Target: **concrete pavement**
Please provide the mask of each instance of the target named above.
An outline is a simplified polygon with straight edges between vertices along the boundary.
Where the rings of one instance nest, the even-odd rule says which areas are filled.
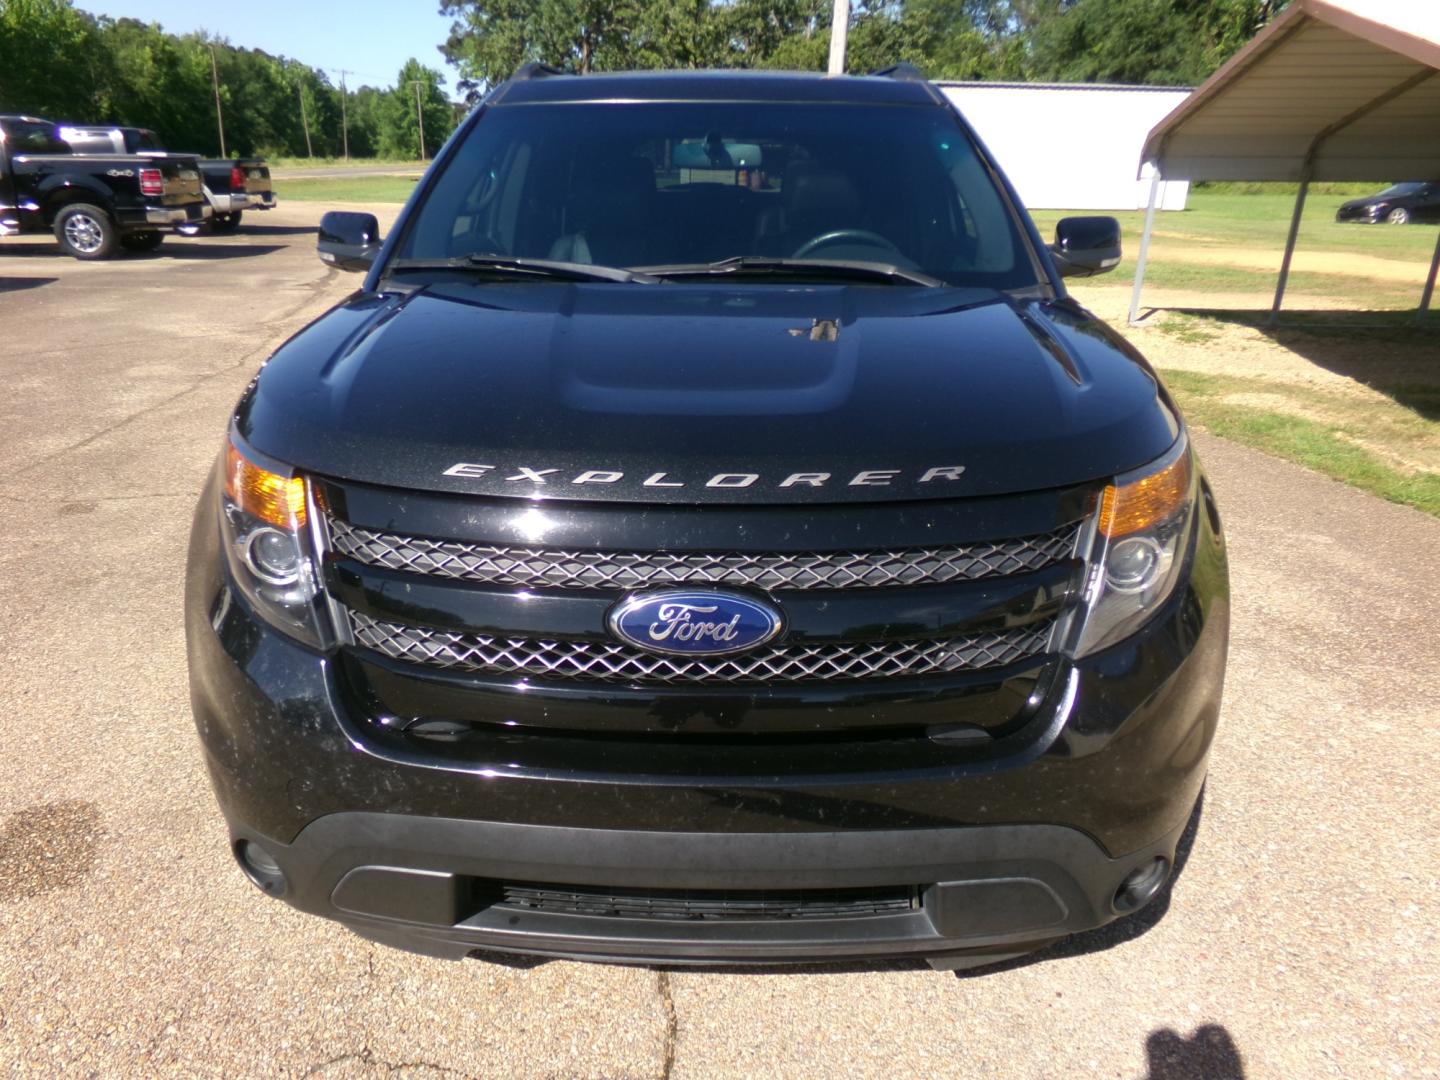
[[[759,973],[671,972],[555,962],[528,968],[432,961],[377,947],[262,897],[233,868],[189,718],[179,604],[189,517],[233,403],[268,351],[358,283],[315,260],[311,233],[323,207],[290,204],[227,238],[169,239],[157,256],[82,265],[42,240],[0,240],[0,689],[0,1070],[21,1075],[709,1077],[953,1076],[1174,1078],[1435,1076],[1440,1070],[1440,849],[1439,706],[1440,523],[1232,444],[1200,438],[1230,532],[1236,617],[1227,704],[1193,845],[1162,920],[1148,913],[1001,971],[966,978],[897,966]]]

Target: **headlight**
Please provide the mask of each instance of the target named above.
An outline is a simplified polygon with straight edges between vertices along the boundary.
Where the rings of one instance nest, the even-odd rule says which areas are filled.
[[[226,556],[234,583],[259,615],[283,632],[319,649],[326,646],[326,620],[319,601],[319,584],[309,531],[310,501],[305,480],[271,461],[261,465],[258,455],[240,445],[232,435],[219,465],[224,471],[219,518]]]
[[[1184,437],[1159,462],[1118,478],[1104,490],[1099,507],[1085,593],[1085,621],[1074,649],[1076,657],[1091,654],[1133,633],[1172,594],[1185,559],[1195,499],[1195,473],[1188,442]]]

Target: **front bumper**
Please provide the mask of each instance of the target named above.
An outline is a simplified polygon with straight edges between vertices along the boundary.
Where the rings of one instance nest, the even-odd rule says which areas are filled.
[[[1173,865],[1175,846],[1199,795],[1219,708],[1229,628],[1224,545],[1202,513],[1187,579],[1157,616],[1130,640],[1078,663],[1064,662],[1046,702],[1026,728],[969,760],[950,751],[925,768],[882,768],[885,747],[870,743],[842,767],[816,769],[820,752],[794,740],[745,755],[671,739],[645,758],[632,742],[519,733],[471,759],[385,742],[346,688],[344,654],[321,655],[289,640],[256,618],[227,584],[214,530],[213,491],[206,489],[193,535],[186,610],[192,704],[209,771],[235,847],[254,843],[279,867],[284,883],[269,890],[303,910],[335,919],[380,942],[456,958],[476,948],[624,961],[771,963],[898,956],[1009,955],[1118,918],[1112,899],[1124,878],[1161,858]],[[912,911],[850,918],[668,919],[520,908],[496,898],[508,882],[615,890],[797,890],[912,886],[918,899]],[[687,768],[664,765],[688,753]]]

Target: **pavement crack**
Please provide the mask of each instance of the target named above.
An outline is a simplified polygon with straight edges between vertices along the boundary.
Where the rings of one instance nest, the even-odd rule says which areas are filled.
[[[334,1066],[350,1062],[356,1062],[368,1068],[382,1069],[388,1074],[402,1074],[409,1070],[427,1070],[442,1074],[460,1076],[464,1074],[457,1070],[431,1062],[419,1060],[414,1061],[392,1062],[378,1057],[368,1046],[363,1046],[360,1050],[338,1055],[309,1067],[302,1075],[302,1079],[312,1077]]]
[[[674,1065],[678,1031],[678,1018],[673,997],[669,973],[664,970],[657,973],[657,992],[659,996],[665,1020],[665,1031],[662,1061],[661,1080],[670,1080]]]

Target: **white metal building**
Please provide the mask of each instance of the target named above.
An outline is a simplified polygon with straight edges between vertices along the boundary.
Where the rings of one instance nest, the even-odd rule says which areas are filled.
[[[1079,84],[1018,84],[983,82],[941,82],[940,87],[960,109],[995,156],[1029,208],[1105,210],[1145,209],[1149,194],[1149,166],[1137,180],[1137,164],[1148,132],[1190,96],[1189,88]],[[1188,191],[1188,180],[1161,181],[1158,209],[1184,210]]]

